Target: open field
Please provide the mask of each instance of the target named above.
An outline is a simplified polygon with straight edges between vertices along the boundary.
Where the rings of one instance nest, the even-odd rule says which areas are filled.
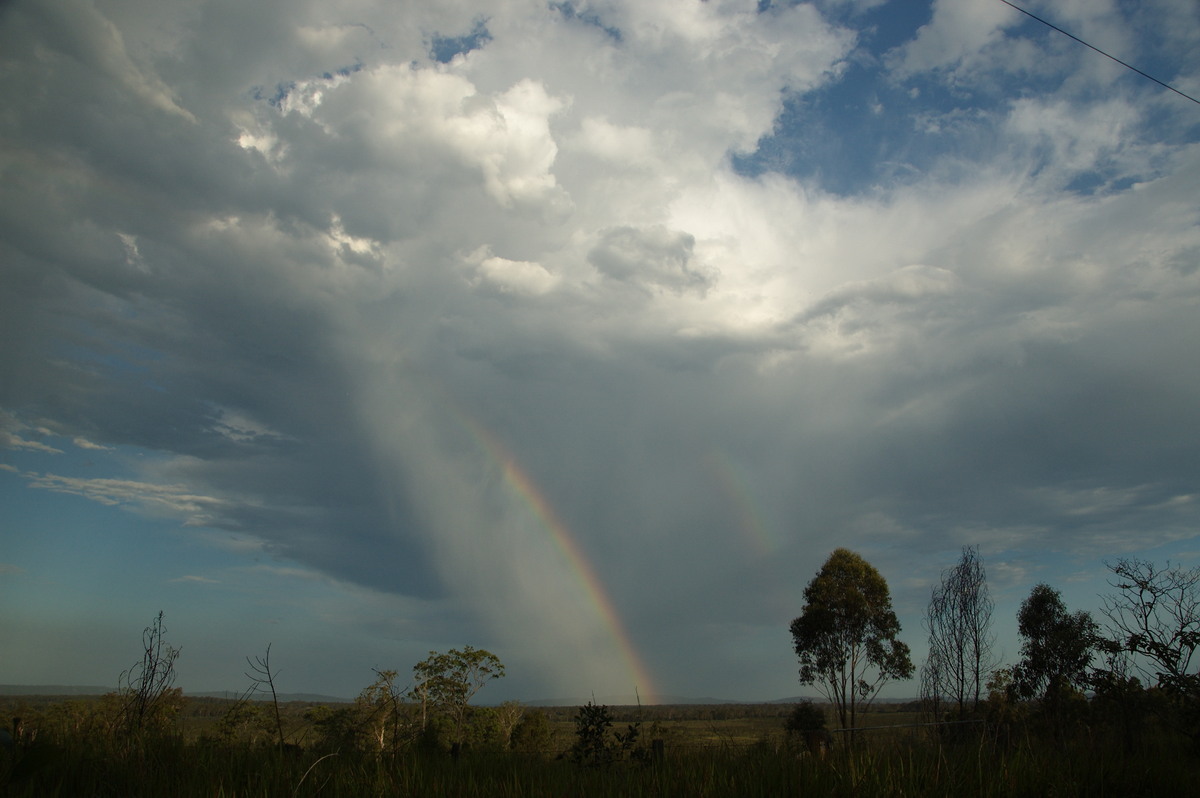
[[[544,796],[765,796],[810,795],[1153,796],[1189,794],[1200,775],[1200,760],[1182,739],[1151,731],[1129,749],[1110,734],[1082,727],[1058,736],[1022,733],[1005,740],[989,733],[969,735],[953,744],[938,743],[925,728],[912,728],[917,715],[901,708],[867,714],[864,726],[892,727],[862,733],[853,749],[840,740],[826,757],[817,757],[784,735],[781,726],[790,706],[774,705],[613,708],[614,730],[640,719],[643,739],[664,739],[661,755],[627,758],[599,767],[582,766],[560,756],[572,744],[574,707],[544,709],[552,732],[546,750],[525,753],[471,748],[456,757],[436,746],[408,746],[393,755],[321,748],[303,724],[314,704],[282,704],[286,733],[300,744],[282,751],[264,736],[224,742],[215,739],[218,722],[234,703],[220,699],[189,700],[172,733],[132,745],[97,736],[70,721],[101,699],[20,699],[0,702],[5,717],[24,712],[25,738],[17,751],[0,754],[0,794],[16,796]]]

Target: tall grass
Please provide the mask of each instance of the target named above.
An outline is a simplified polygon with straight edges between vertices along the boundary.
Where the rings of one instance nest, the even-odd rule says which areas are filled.
[[[222,746],[167,737],[119,745],[105,739],[66,736],[40,738],[13,753],[0,753],[0,796],[122,796],[256,798],[316,796],[433,796],[552,798],[576,796],[682,797],[827,796],[1155,796],[1192,794],[1200,772],[1200,761],[1183,741],[1164,735],[1144,740],[1136,751],[1081,735],[1068,741],[1027,737],[1001,746],[983,738],[943,746],[927,739],[901,738],[863,741],[852,750],[837,748],[822,760],[767,740],[751,746],[678,747],[649,763],[620,762],[604,767],[580,767],[568,761],[497,752],[469,752],[456,759],[443,752],[410,751],[392,759],[354,752],[289,751],[244,745]]]

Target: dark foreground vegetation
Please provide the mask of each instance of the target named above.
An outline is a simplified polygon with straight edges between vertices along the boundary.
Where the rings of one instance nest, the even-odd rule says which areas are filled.
[[[6,716],[23,712],[14,746],[0,753],[0,794],[15,796],[538,796],[765,796],[806,795],[1155,796],[1192,794],[1200,769],[1194,744],[1144,715],[1134,728],[1101,703],[1080,702],[1069,719],[1048,720],[1031,707],[996,703],[987,722],[937,726],[918,725],[924,716],[917,705],[883,706],[864,714],[854,740],[835,731],[827,752],[799,729],[785,730],[791,714],[803,714],[786,705],[523,709],[508,741],[487,734],[457,746],[446,737],[446,727],[381,748],[367,726],[339,739],[329,717],[365,719],[362,705],[280,704],[278,719],[289,742],[279,745],[272,703],[180,698],[170,728],[131,737],[105,729],[114,698],[39,699],[24,697],[0,703]],[[473,721],[489,719],[500,707],[473,708]],[[832,708],[822,707],[818,715],[833,717]]]

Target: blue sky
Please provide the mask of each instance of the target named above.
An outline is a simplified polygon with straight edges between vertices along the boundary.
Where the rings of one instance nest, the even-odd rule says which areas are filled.
[[[136,656],[141,630],[162,609],[185,690],[243,689],[246,658],[270,648],[283,691],[353,696],[383,667],[406,671],[430,650],[472,645],[497,652],[509,669],[483,700],[675,695],[760,700],[800,694],[787,626],[801,610],[803,588],[834,547],[858,550],[886,576],[917,665],[925,654],[921,621],[931,587],[966,544],[979,546],[996,604],[997,647],[1007,663],[1016,659],[1015,609],[1038,581],[1061,589],[1070,609],[1098,610],[1109,562],[1121,556],[1197,564],[1200,376],[1200,107],[994,0],[761,2],[469,0],[451,3],[15,1],[0,15],[0,602],[0,683],[114,684]],[[1200,10],[1192,0],[1028,2],[1028,10],[1193,96],[1200,96]]]

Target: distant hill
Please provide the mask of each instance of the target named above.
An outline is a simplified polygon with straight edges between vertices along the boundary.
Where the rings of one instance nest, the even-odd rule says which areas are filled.
[[[822,704],[825,699],[816,697],[795,697],[754,701],[724,698],[706,697],[695,697],[667,695],[655,697],[654,705],[674,706],[695,705],[746,705],[769,704],[792,704],[807,700]],[[572,706],[582,706],[590,702],[612,706],[634,706],[638,703],[635,696],[599,696],[592,698],[558,698],[521,701],[525,706],[555,707]]]
[[[72,696],[77,695],[101,695],[114,691],[115,687],[64,685],[0,685],[0,695]]]
[[[276,696],[281,703],[293,702],[316,703],[353,703],[353,699],[318,694],[302,693],[280,693]],[[210,691],[185,694],[190,697],[233,699],[239,698],[241,694],[233,691]],[[270,694],[260,692],[253,695],[252,700],[259,701],[270,700]]]
[[[8,685],[0,684],[0,695],[17,696],[73,696],[102,695],[117,690],[112,686],[46,685]],[[333,703],[351,703],[352,699],[317,694],[301,693],[280,693],[277,698],[282,702]],[[234,691],[184,692],[186,696],[195,697],[237,699],[241,693]],[[269,695],[265,697],[260,693],[254,696],[254,700],[269,700]]]
[[[584,706],[589,702],[610,706],[635,706],[639,703],[637,697],[633,695],[624,696],[599,696],[583,698],[555,698],[530,700],[519,702],[527,706],[546,707]],[[711,705],[748,703],[734,700],[712,698],[700,698],[676,696],[658,696],[654,701],[654,705]],[[643,699],[641,703],[650,703]]]
[[[115,687],[67,685],[0,685],[0,695],[19,696],[70,696],[101,695],[114,691]],[[819,704],[825,703],[825,698],[797,696],[770,700],[753,701],[708,697],[667,696],[658,696],[653,703],[657,705],[727,705],[750,704],[793,704],[803,701],[812,701]],[[639,702],[634,694],[587,697],[522,700],[521,704],[534,707],[569,707],[586,705],[589,701],[609,706],[636,706]],[[328,703],[352,703],[353,699],[319,694],[303,693],[280,693],[277,698],[282,702]],[[235,699],[241,694],[236,691],[185,692],[188,697]],[[916,698],[876,698],[875,704],[896,704],[913,702]],[[254,696],[254,700],[270,700],[260,692]],[[485,700],[477,705],[492,706],[499,702],[489,702]]]

